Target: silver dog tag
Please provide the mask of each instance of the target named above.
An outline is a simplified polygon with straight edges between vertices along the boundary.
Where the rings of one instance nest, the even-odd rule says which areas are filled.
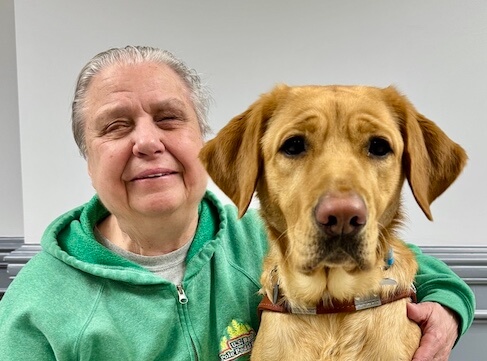
[[[384,278],[380,281],[380,285],[385,286],[385,285],[389,285],[393,286],[397,285],[397,281],[391,278]]]
[[[316,308],[311,308],[305,309],[290,307],[289,309],[292,314],[305,315],[316,315],[317,313]]]
[[[374,296],[362,298],[360,297],[355,297],[354,302],[356,310],[363,310],[365,309],[377,307],[381,305],[381,301],[379,296],[378,295],[374,295]]]
[[[279,294],[279,285],[277,284],[275,284],[273,288],[273,296],[272,303],[275,304],[278,302]]]

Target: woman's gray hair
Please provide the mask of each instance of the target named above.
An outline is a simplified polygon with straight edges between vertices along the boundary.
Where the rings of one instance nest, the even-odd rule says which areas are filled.
[[[194,70],[190,68],[181,60],[175,57],[171,52],[157,48],[142,46],[127,46],[123,48],[113,48],[98,54],[91,59],[82,69],[78,77],[76,88],[72,105],[72,129],[75,140],[82,156],[86,158],[85,123],[86,96],[87,90],[94,76],[104,69],[113,65],[133,64],[147,62],[152,62],[166,65],[176,72],[189,89],[191,98],[198,120],[201,132],[203,136],[207,135],[210,130],[207,118],[209,106],[211,99],[209,91],[201,82],[201,78]]]

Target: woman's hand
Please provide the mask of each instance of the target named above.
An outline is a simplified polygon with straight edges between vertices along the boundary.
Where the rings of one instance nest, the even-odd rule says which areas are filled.
[[[455,313],[449,309],[435,302],[426,302],[416,304],[410,303],[407,307],[407,313],[409,318],[420,326],[422,331],[422,336],[419,347],[415,353],[412,361],[448,361],[450,353],[458,336],[458,322]]]

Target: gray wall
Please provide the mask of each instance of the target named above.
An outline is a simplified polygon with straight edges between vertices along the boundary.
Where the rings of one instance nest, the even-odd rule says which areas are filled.
[[[49,222],[59,214],[86,201],[93,193],[86,171],[86,165],[78,154],[70,132],[69,109],[76,75],[84,63],[93,55],[109,47],[130,44],[146,44],[170,49],[198,70],[213,90],[215,102],[210,116],[216,131],[234,115],[244,110],[257,96],[279,82],[294,84],[319,83],[367,84],[380,86],[397,85],[425,115],[435,121],[468,151],[470,160],[465,172],[449,191],[433,204],[434,224],[427,221],[406,189],[405,202],[409,218],[403,237],[408,241],[422,245],[479,245],[486,241],[480,230],[487,215],[485,205],[487,198],[485,155],[487,151],[487,123],[484,118],[487,113],[487,46],[487,1],[419,0],[333,1],[313,0],[295,1],[265,0],[232,1],[92,0],[79,1],[51,0],[36,1],[15,0],[15,9],[22,177],[24,232],[26,243],[36,243]],[[9,156],[4,162],[17,168],[19,162]]]
[[[0,118],[0,236],[23,236],[22,194],[20,148],[18,102],[16,53],[15,48],[15,37],[14,8],[13,1],[7,0],[0,0]]]

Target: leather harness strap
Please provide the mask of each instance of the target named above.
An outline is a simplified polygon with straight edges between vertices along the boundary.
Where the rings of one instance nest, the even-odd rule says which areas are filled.
[[[374,296],[366,298],[356,298],[351,301],[341,301],[335,300],[326,305],[321,301],[315,308],[307,309],[302,309],[292,308],[284,301],[274,303],[265,295],[258,307],[259,317],[263,311],[269,311],[282,313],[316,315],[317,314],[329,314],[349,312],[353,312],[380,306],[384,304],[391,303],[409,297],[416,304],[416,290],[412,287],[410,289],[395,293],[388,297],[384,297]]]

